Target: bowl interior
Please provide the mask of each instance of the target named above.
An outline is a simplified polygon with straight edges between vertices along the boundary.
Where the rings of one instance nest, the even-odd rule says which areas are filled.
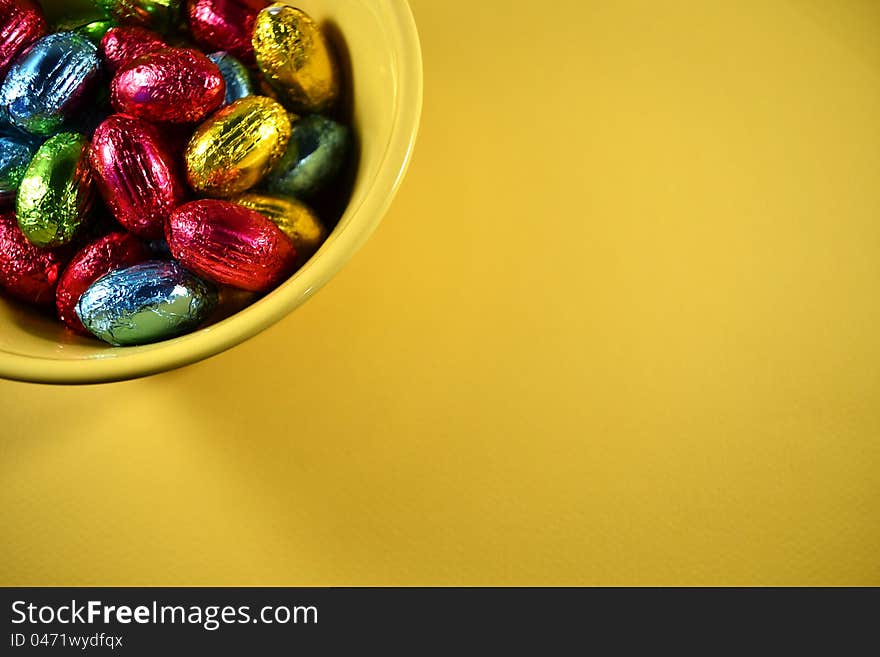
[[[417,129],[421,105],[421,63],[417,32],[406,0],[297,0],[289,2],[309,12],[325,29],[339,55],[349,89],[341,117],[352,124],[358,142],[356,160],[350,176],[350,196],[329,209],[339,221],[318,253],[285,284],[240,312],[235,313],[237,299],[232,298],[226,311],[232,315],[198,331],[172,340],[139,347],[116,348],[70,334],[57,320],[0,296],[0,377],[50,383],[86,383],[132,378],[171,369],[211,356],[258,333],[304,302],[343,266],[373,231],[389,205],[407,165]],[[41,0],[49,19],[71,15],[90,6],[89,0]]]

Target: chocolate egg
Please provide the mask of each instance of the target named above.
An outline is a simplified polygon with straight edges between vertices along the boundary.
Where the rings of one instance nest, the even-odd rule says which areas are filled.
[[[249,64],[254,64],[254,52],[252,42],[252,37],[258,13],[270,4],[264,0],[187,0],[187,11],[190,30],[197,43],[208,50],[225,50]]]
[[[231,202],[216,200],[199,200],[184,205],[173,212],[166,226],[166,238],[173,256],[187,268],[213,282],[255,292],[268,291],[292,272],[296,262],[296,253],[293,243],[273,222],[259,213]]]
[[[218,67],[204,55],[196,50],[181,48],[167,48],[142,55],[119,70],[111,83],[111,101],[117,111],[155,122],[186,123],[198,122],[221,106],[225,98],[225,83]]]
[[[32,45],[15,61],[0,89],[0,105],[5,107],[8,118],[15,126],[34,134],[45,135],[52,134],[88,100],[100,78],[101,65],[96,47],[84,37],[71,32],[61,32],[46,36]]]
[[[311,115],[302,118],[293,124],[291,139],[284,157],[266,178],[264,185],[271,192],[291,195],[307,199],[315,196],[337,177],[344,164],[350,148],[350,134],[348,128],[328,118],[318,115]]]
[[[18,187],[31,160],[39,147],[39,142],[32,137],[12,128],[0,125],[0,205],[6,205],[14,202]]]
[[[119,223],[133,233],[146,239],[162,238],[165,221],[173,209],[182,203],[186,193],[178,167],[156,127],[137,118],[116,114],[107,118],[95,131],[89,156],[94,178],[103,199]]]
[[[147,29],[134,26],[127,26],[123,27],[115,27],[108,30],[101,40],[99,47],[107,72],[114,73],[120,68],[141,56],[154,51],[167,48],[167,45],[157,33]]]
[[[59,319],[74,332],[89,335],[75,311],[76,305],[83,294],[96,280],[114,270],[130,266],[149,259],[150,254],[146,247],[134,236],[128,233],[115,232],[101,237],[85,246],[72,258],[59,279],[56,291],[56,308]]]
[[[322,223],[310,208],[296,199],[292,198],[253,193],[249,193],[230,199],[235,203],[255,211],[269,219],[291,239],[297,253],[297,266],[303,264],[320,246],[326,238],[327,232]]]
[[[185,157],[187,177],[191,186],[196,190],[210,196],[224,197],[243,192],[259,183],[283,156],[289,140],[291,128],[289,116],[282,106],[274,100],[259,96],[248,96],[222,108],[196,130],[187,147]]]
[[[27,303],[42,306],[50,306],[54,302],[56,285],[66,262],[69,256],[66,249],[51,250],[38,248],[30,243],[24,236],[19,228],[15,213],[10,212],[0,215],[0,288],[11,296]]]
[[[55,247],[70,243],[77,235],[88,220],[92,197],[92,179],[88,162],[89,141],[83,134],[66,132],[58,134],[45,142],[38,150],[28,166],[20,184],[16,200],[16,212],[19,226],[27,239],[33,244],[40,247]]]
[[[47,33],[47,25],[41,9],[37,4],[28,0],[0,0],[0,78],[4,77],[15,60],[28,46]]]
[[[181,0],[93,0],[94,4],[109,16],[113,17],[121,24],[130,24],[165,32],[177,26],[180,18]]]
[[[256,21],[252,41],[258,65],[268,81],[294,110],[303,113],[328,110],[336,101],[340,88],[338,68],[329,45],[317,24],[303,11],[287,5],[276,3],[260,12]]]
[[[230,104],[235,101],[248,96],[254,95],[254,88],[250,72],[244,64],[227,52],[223,51],[207,55],[209,59],[217,65],[224,79],[226,87],[225,104]]]
[[[102,17],[79,17],[65,19],[61,21],[54,26],[54,31],[74,32],[86,38],[97,46],[106,33],[112,28],[117,26],[116,21]]]
[[[100,339],[117,346],[146,344],[166,339],[191,331],[205,320],[217,304],[217,293],[214,287],[187,271],[177,263],[165,261],[147,261],[130,267],[114,270],[95,281],[81,296],[75,312],[87,330]]]

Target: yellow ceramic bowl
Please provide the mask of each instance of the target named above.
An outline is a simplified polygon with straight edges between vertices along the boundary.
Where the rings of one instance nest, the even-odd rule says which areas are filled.
[[[414,20],[406,0],[288,0],[323,24],[343,57],[350,61],[353,116],[352,120],[359,144],[359,162],[349,203],[338,224],[317,254],[285,284],[239,313],[199,331],[169,341],[138,347],[113,348],[98,342],[70,335],[58,322],[5,299],[0,299],[0,377],[42,383],[93,383],[129,379],[173,369],[209,357],[246,340],[266,328],[306,301],[338,272],[374,231],[390,204],[409,163],[419,123],[422,98],[422,70],[420,46]],[[48,15],[56,17],[88,3],[65,0],[41,0]]]

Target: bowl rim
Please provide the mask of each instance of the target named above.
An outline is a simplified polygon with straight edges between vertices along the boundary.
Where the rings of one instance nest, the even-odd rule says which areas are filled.
[[[420,122],[423,97],[423,75],[421,47],[415,20],[407,0],[381,0],[373,6],[384,6],[383,18],[393,19],[384,25],[392,45],[394,61],[395,92],[392,130],[374,180],[357,205],[346,209],[344,228],[333,232],[318,252],[292,277],[281,286],[240,313],[190,334],[153,344],[136,347],[113,348],[85,359],[59,359],[0,351],[0,378],[24,382],[55,384],[94,384],[135,379],[182,367],[216,355],[249,339],[273,325],[311,297],[339,272],[374,232],[389,208],[410,165]]]

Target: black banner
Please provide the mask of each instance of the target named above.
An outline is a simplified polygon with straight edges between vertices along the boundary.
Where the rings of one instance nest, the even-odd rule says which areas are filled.
[[[506,646],[537,655],[567,653],[610,641],[618,649],[686,645],[707,634],[726,645],[757,646],[742,640],[755,635],[765,649],[775,637],[783,647],[800,638],[811,643],[824,628],[843,627],[838,639],[852,639],[874,626],[878,598],[876,589],[732,589],[447,589],[185,588],[0,588],[5,632],[0,642],[0,655],[24,655],[39,652],[54,654],[158,655],[227,654],[336,654],[355,645],[372,654],[387,648],[405,649],[416,655],[441,646],[468,655],[478,644],[494,652]],[[832,643],[839,652],[840,640]]]

